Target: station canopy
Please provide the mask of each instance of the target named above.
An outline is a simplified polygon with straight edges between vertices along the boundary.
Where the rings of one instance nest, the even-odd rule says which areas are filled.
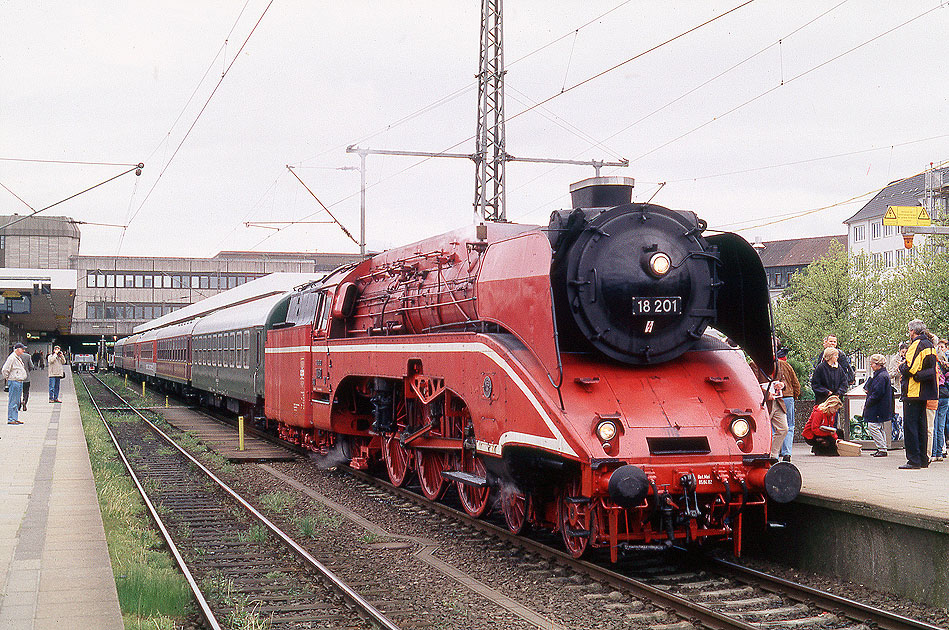
[[[73,311],[78,279],[76,270],[66,269],[35,269],[0,267],[0,289],[3,299],[0,303],[0,312],[9,316],[9,325],[20,327],[27,332],[56,332],[61,335],[69,334],[73,316]]]

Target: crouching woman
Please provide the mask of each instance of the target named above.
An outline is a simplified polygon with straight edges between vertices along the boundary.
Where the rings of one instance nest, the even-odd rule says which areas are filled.
[[[838,456],[837,445],[838,437],[835,418],[837,413],[843,406],[841,399],[837,395],[832,395],[819,405],[815,406],[802,431],[802,436],[807,444],[812,445],[812,453],[816,455],[833,456]]]

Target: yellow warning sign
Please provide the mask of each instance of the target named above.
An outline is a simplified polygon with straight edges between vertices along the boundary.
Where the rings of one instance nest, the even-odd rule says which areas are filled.
[[[5,298],[18,299],[21,297],[21,293],[19,291],[11,290],[4,290],[2,293],[2,297]]]
[[[892,226],[931,226],[931,220],[925,208],[921,206],[889,206],[883,218],[883,225]]]

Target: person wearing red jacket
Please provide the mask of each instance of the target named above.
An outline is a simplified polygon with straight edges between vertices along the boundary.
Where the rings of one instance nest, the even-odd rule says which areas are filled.
[[[802,436],[807,444],[812,445],[812,451],[815,455],[838,456],[837,446],[838,436],[835,421],[836,414],[843,406],[840,397],[832,395],[819,405],[815,406],[802,431]]]

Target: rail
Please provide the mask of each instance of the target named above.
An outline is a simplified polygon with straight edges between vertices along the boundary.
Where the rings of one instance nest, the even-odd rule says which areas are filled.
[[[320,574],[349,603],[365,613],[373,623],[386,630],[401,630],[395,624],[319,561],[263,514],[256,509],[239,494],[219,478],[210,470],[179,445],[169,436],[109,386],[93,375],[96,380],[105,387],[164,440],[179,452],[229,496],[236,501],[251,515],[291,549],[299,557]],[[162,532],[170,546],[173,545],[166,529]],[[139,490],[145,498],[144,488],[136,481]],[[128,463],[123,456],[123,460],[130,473],[134,476]],[[150,510],[157,521],[157,512],[150,505]],[[189,583],[194,583],[193,590],[198,588],[192,579]],[[113,435],[113,440],[118,449],[118,445]],[[176,553],[176,558],[180,558],[180,554]],[[206,602],[202,595],[201,600]],[[215,624],[214,628],[221,627]]]

